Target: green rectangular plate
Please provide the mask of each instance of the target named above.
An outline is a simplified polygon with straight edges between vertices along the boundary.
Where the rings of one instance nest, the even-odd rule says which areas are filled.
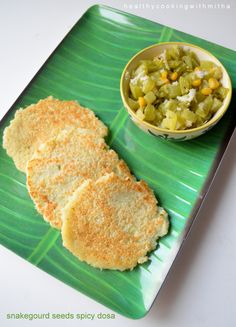
[[[153,22],[106,7],[97,5],[90,8],[73,28],[49,58],[1,122],[0,137],[19,107],[24,107],[50,95],[60,99],[76,99],[83,105],[90,108],[109,126],[110,132],[108,142],[128,164],[137,178],[145,179],[154,190],[162,206],[166,208],[170,216],[171,226],[169,234],[161,240],[157,249],[152,253],[148,262],[139,266],[132,271],[123,272],[113,271],[101,271],[81,262],[67,251],[62,245],[60,233],[49,226],[36,211],[26,189],[24,174],[18,171],[2,147],[0,147],[0,240],[1,244],[40,268],[67,284],[119,313],[131,318],[140,318],[148,312],[186,236],[207,191],[234,128],[233,108],[235,104],[234,94],[229,111],[218,125],[204,136],[188,142],[173,143],[144,133],[132,123],[122,105],[119,89],[119,81],[124,66],[133,55],[146,46],[163,41],[182,41],[198,45],[212,52],[228,69],[234,88],[236,84],[236,53],[233,51]]]

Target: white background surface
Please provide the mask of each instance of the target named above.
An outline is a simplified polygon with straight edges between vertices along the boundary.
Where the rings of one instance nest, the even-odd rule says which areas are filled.
[[[7,321],[5,317],[6,313],[28,312],[81,313],[112,313],[112,311],[81,294],[38,269],[4,248],[0,247],[0,327],[15,326],[115,326],[124,326],[197,327],[236,327],[235,309],[236,243],[235,231],[236,227],[236,171],[235,167],[236,151],[236,135],[234,135],[221,167],[189,237],[166,282],[148,315],[141,320],[133,321],[116,314],[116,320],[76,321]],[[83,13],[95,1],[61,0],[20,0],[0,0],[0,115],[2,116],[8,109],[59,42]],[[231,5],[231,10],[209,10],[199,9],[185,10],[181,9],[129,10],[135,14],[142,16],[209,40],[236,50],[235,23],[236,11],[234,1],[220,1]],[[124,3],[129,4],[141,3],[136,1],[96,1],[124,10]],[[148,4],[161,3],[161,1],[142,1]],[[180,1],[169,1],[169,3],[184,3]]]

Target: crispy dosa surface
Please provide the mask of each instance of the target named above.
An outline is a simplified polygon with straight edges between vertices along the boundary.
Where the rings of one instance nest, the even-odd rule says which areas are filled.
[[[107,135],[107,128],[94,114],[91,110],[82,107],[75,101],[63,101],[55,99],[51,97],[41,100],[37,103],[31,105],[24,109],[19,109],[16,113],[14,118],[10,123],[10,124],[4,131],[3,142],[3,146],[6,150],[8,155],[13,158],[16,167],[25,173],[27,161],[31,159],[32,155],[41,143],[58,134],[59,131],[68,126],[72,126],[89,129],[95,132],[99,136],[103,137]]]
[[[122,271],[128,269],[132,269],[139,263],[143,263],[148,259],[147,253],[155,248],[157,239],[167,233],[169,224],[167,214],[163,208],[157,206],[157,201],[152,191],[144,181],[137,182],[133,179],[127,178],[123,178],[113,173],[105,175],[96,181],[89,180],[85,182],[80,186],[66,206],[64,212],[62,231],[63,245],[82,261],[85,261],[91,265],[103,269],[117,269]]]

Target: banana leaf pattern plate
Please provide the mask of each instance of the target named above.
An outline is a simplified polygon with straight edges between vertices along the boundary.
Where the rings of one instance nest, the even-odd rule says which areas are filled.
[[[3,131],[19,107],[24,107],[50,95],[60,99],[76,99],[84,106],[91,108],[109,127],[110,131],[107,142],[126,161],[137,178],[146,180],[154,190],[161,205],[165,207],[170,217],[171,227],[167,236],[162,238],[156,250],[151,253],[150,260],[131,271],[122,272],[96,269],[78,260],[63,247],[60,232],[51,228],[36,211],[26,189],[24,174],[18,171],[2,147],[0,147],[0,243],[25,259],[67,284],[124,316],[136,319],[145,315],[150,308],[186,236],[212,180],[226,147],[235,125],[233,111],[235,104],[235,93],[233,96],[230,109],[220,123],[206,134],[192,141],[175,143],[143,133],[132,123],[123,107],[119,91],[119,81],[124,66],[133,55],[143,48],[162,41],[182,41],[198,45],[210,51],[225,65],[231,77],[234,89],[236,85],[236,55],[234,51],[167,27],[108,7],[96,5],[90,8],[76,24],[56,49],[17,100],[1,122],[0,130],[1,144]]]

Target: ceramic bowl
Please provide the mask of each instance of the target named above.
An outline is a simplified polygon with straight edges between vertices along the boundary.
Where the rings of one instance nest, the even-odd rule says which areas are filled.
[[[123,71],[120,83],[120,90],[122,99],[125,107],[128,112],[130,117],[137,126],[144,131],[150,134],[170,140],[181,141],[192,139],[203,134],[212,128],[220,120],[227,110],[228,106],[229,106],[232,94],[232,87],[230,78],[225,68],[218,59],[209,52],[195,45],[181,42],[164,42],[166,43],[161,43],[150,46],[142,50],[130,59]],[[164,50],[173,46],[174,45],[182,46],[185,50],[189,49],[195,53],[200,60],[208,60],[213,62],[222,68],[223,75],[221,81],[223,86],[229,89],[229,91],[222,105],[211,119],[201,126],[191,129],[170,131],[170,130],[157,127],[145,121],[141,120],[129,106],[127,101],[129,93],[129,84],[131,73],[137,66],[140,60],[151,59],[161,54]]]

